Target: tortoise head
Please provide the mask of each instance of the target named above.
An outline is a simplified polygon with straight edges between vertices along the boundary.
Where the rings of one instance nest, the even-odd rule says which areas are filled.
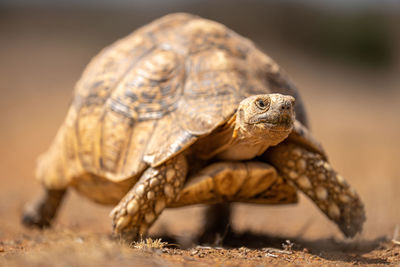
[[[277,144],[285,139],[292,130],[295,119],[294,105],[295,101],[294,97],[286,95],[276,94],[264,94],[251,96],[241,101],[238,108],[236,118],[236,126],[239,131],[238,132],[239,138],[249,138],[257,142],[267,139]]]

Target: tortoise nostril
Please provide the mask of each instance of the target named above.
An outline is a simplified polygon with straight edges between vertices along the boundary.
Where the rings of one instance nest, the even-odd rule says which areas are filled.
[[[292,107],[292,105],[290,101],[284,101],[286,102],[282,103],[281,108],[281,110],[290,110]]]

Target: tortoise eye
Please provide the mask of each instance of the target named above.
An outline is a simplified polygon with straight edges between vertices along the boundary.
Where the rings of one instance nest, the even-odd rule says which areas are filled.
[[[257,99],[259,100],[255,100],[257,101],[255,102],[258,108],[262,109],[266,109],[268,105],[264,100],[260,99]]]

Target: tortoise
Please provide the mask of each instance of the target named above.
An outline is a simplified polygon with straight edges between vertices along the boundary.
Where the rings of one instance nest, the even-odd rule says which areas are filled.
[[[50,225],[67,190],[71,187],[98,203],[116,205],[111,214],[114,233],[134,240],[145,233],[165,208],[201,204],[221,204],[235,202],[267,204],[289,204],[298,202],[298,190],[304,192],[328,218],[336,223],[345,236],[352,237],[361,231],[365,217],[363,204],[355,190],[332,168],[322,147],[309,130],[304,106],[298,91],[278,65],[251,42],[223,25],[191,14],[177,13],[156,20],[102,50],[89,64],[75,87],[73,100],[65,120],[48,151],[39,158],[36,174],[44,189],[42,195],[25,209],[22,222],[27,226],[46,227]],[[228,220],[221,212],[215,222]]]

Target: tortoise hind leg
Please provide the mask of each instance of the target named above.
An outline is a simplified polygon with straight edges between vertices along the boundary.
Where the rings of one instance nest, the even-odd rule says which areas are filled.
[[[225,236],[230,234],[233,231],[231,225],[231,215],[232,211],[230,203],[217,203],[219,204],[214,204],[207,207],[204,216],[203,231],[200,235],[199,241],[202,243],[212,244],[219,245],[218,243],[223,240]]]
[[[231,202],[236,202],[266,204],[286,204],[297,203],[297,193],[295,187],[279,176],[275,168],[266,163],[253,161],[247,162],[219,162],[210,165],[188,179],[188,183],[184,187],[178,196],[175,202],[171,203],[168,207],[178,207],[199,204],[215,204]]]
[[[261,162],[221,162],[212,164],[207,167],[188,179],[188,182],[182,190],[175,202],[171,203],[168,207],[178,207],[197,204],[214,204],[206,210],[204,228],[203,232],[200,236],[200,242],[209,243],[219,243],[223,237],[232,231],[229,224],[231,210],[228,202],[240,202],[266,204],[283,204],[296,203],[297,199],[296,188],[277,175],[277,171],[271,165]]]
[[[43,192],[41,193],[40,197],[25,207],[22,218],[22,223],[27,227],[32,227],[45,228],[50,226],[51,222],[54,218],[66,192],[66,189],[57,190],[45,188],[43,188]]]

